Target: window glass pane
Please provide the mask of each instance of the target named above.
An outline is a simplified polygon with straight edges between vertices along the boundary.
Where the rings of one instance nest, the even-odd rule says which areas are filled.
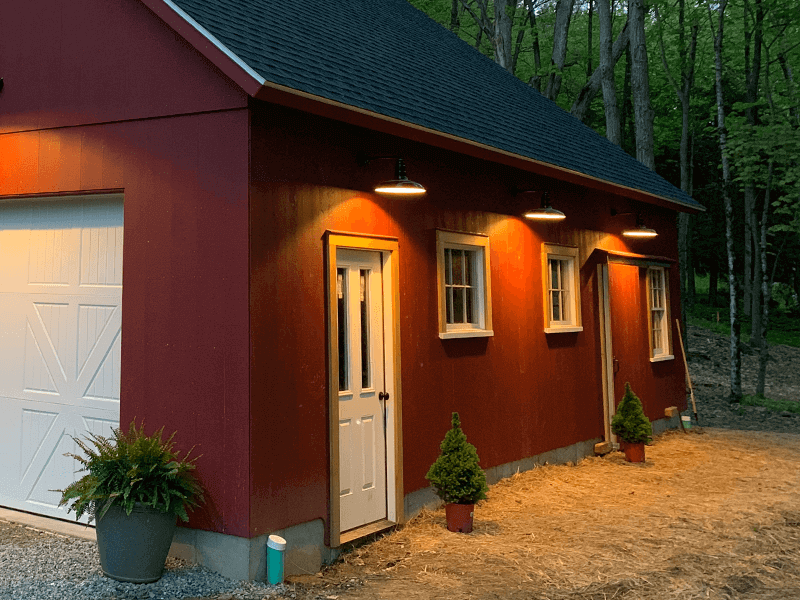
[[[551,289],[560,289],[559,280],[559,261],[552,259],[549,261],[551,269],[550,278],[550,283]]]
[[[473,318],[474,302],[474,297],[477,289],[470,287],[467,288],[465,288],[466,302],[465,322],[470,323],[475,323],[478,321]]]
[[[561,321],[570,321],[569,308],[570,307],[569,300],[569,293],[566,289],[561,292],[561,306],[562,314]]]
[[[476,252],[472,251],[464,251],[464,266],[465,284],[469,286],[473,286],[473,272]]]
[[[452,288],[453,300],[453,323],[465,323],[464,316],[464,288],[460,287]]]
[[[458,250],[452,250],[452,283],[456,285],[461,285],[464,283],[463,270],[464,270],[463,263],[464,251]]]
[[[552,313],[552,320],[557,321],[562,320],[561,316],[560,295],[558,291],[552,291],[551,294],[552,303],[551,301]]]
[[[451,324],[453,323],[453,287],[449,287],[445,289],[446,311],[446,323]]]
[[[453,281],[452,276],[452,256],[453,250],[449,249],[444,249],[445,261],[445,285],[452,285]]]
[[[337,279],[336,283],[337,297],[338,330],[339,378],[339,390],[344,391],[349,390],[348,371],[349,373],[349,358],[347,332],[348,331],[347,314],[347,271],[343,268],[337,268]]]
[[[369,270],[362,269],[360,272],[360,307],[361,329],[361,382],[362,388],[367,388],[371,387],[371,357],[369,315],[369,278],[370,274]]]

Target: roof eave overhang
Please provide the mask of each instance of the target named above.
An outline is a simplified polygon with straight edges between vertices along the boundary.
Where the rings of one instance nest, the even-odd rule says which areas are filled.
[[[651,194],[638,189],[628,187],[487,145],[319,96],[267,81],[213,35],[171,0],[140,0],[145,5],[250,96],[257,99],[299,109],[314,114],[482,159],[491,161],[594,189],[616,194],[647,203],[689,213],[705,211],[704,207],[683,202],[677,199]]]

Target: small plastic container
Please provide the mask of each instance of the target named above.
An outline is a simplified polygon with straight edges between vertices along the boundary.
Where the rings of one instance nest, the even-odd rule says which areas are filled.
[[[270,535],[267,544],[267,576],[269,585],[276,585],[282,583],[284,579],[284,557],[286,545],[286,540],[280,536],[274,535]]]
[[[691,416],[686,415],[688,416],[681,416],[681,421],[682,419],[684,429],[690,429],[692,426]]]

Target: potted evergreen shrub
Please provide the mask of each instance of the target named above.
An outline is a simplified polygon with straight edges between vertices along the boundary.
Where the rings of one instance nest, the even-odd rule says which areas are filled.
[[[475,446],[467,442],[466,436],[462,430],[458,413],[454,412],[452,416],[452,427],[446,434],[440,446],[440,455],[430,468],[426,476],[434,488],[435,492],[446,504],[447,527],[449,531],[468,533],[472,531],[474,508],[476,502],[486,498],[487,486],[484,472],[479,465],[479,459]]]
[[[59,506],[67,505],[67,512],[74,510],[78,520],[84,513],[96,521],[97,542],[102,570],[106,576],[121,581],[137,583],[151,583],[161,577],[178,518],[188,522],[187,510],[198,506],[203,500],[203,493],[193,473],[196,458],[188,459],[191,450],[181,458],[173,449],[173,434],[166,440],[162,439],[163,427],[152,435],[145,435],[143,422],[137,429],[135,419],[125,434],[118,427],[111,438],[90,434],[83,440],[72,437],[85,455],[66,454],[78,460],[86,474],[63,490]]]
[[[626,382],[624,395],[612,420],[612,432],[619,437],[623,443],[621,445],[626,457],[629,462],[645,462],[645,452],[644,445],[651,440],[652,434],[651,424],[645,415],[640,400],[631,389],[629,382]]]

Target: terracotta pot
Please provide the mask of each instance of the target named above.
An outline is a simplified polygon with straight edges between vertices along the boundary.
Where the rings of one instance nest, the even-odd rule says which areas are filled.
[[[645,462],[645,443],[633,443],[625,442],[623,450],[627,461],[636,463]]]
[[[449,503],[445,505],[446,515],[447,529],[452,532],[470,533],[473,528],[473,524],[474,504],[457,504]]]

